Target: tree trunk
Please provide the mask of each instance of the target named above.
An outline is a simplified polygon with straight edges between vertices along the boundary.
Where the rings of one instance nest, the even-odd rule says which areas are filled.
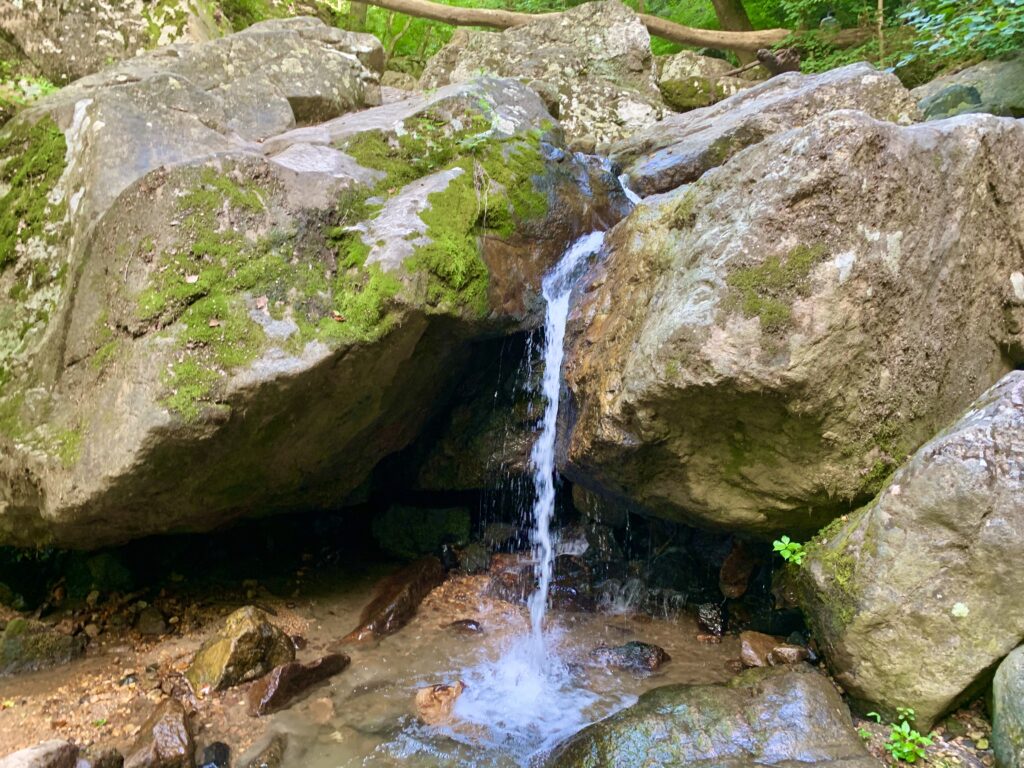
[[[752,31],[753,27],[745,8],[742,0],[712,0],[713,4],[721,29],[731,31]],[[749,51],[736,51],[741,64],[745,65],[755,60],[754,52]]]
[[[770,47],[790,34],[788,30],[778,29],[750,31],[706,30],[688,27],[657,17],[640,13],[640,18],[651,34],[679,44],[743,52],[755,52],[760,48]],[[546,14],[532,14],[498,9],[466,8],[445,5],[427,0],[366,0],[369,4],[417,17],[430,19],[456,26],[475,26],[499,29],[505,29],[527,24]]]
[[[368,8],[368,4],[363,2],[357,2],[353,0],[350,4],[346,25],[347,29],[358,32],[362,32],[366,31],[366,25]]]

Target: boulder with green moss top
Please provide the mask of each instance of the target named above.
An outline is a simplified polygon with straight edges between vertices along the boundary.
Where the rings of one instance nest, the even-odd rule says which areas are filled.
[[[732,74],[734,67],[727,60],[703,56],[692,51],[685,50],[662,58],[657,61],[658,87],[666,103],[672,110],[683,112],[713,104],[756,84],[756,80]]]
[[[628,175],[630,185],[640,196],[664,192],[693,181],[710,169],[719,166],[736,153],[775,134],[805,125],[820,116],[832,111],[850,109],[862,111],[878,119],[907,124],[920,117],[915,101],[894,75],[877,71],[869,64],[861,63],[814,75],[787,73],[770,79],[704,108],[670,116],[646,129],[634,132],[612,146],[610,152],[612,158]]]
[[[834,675],[851,697],[879,711],[894,713],[897,707],[912,707],[916,713],[916,726],[923,732],[948,710],[982,691],[991,679],[994,665],[1024,638],[1024,605],[1019,598],[1024,582],[1019,566],[1024,553],[1024,371],[1014,371],[985,393],[950,427],[918,450],[873,503],[826,529],[810,544],[800,574],[801,602]]]
[[[748,670],[724,685],[671,685],[655,688],[642,695],[636,704],[583,730],[556,749],[546,764],[550,768],[604,768],[612,766],[727,768],[809,765],[848,768],[880,768],[880,763],[869,754],[853,727],[849,711],[829,679],[804,664],[796,667]]]
[[[8,622],[4,631],[0,635],[0,676],[34,671],[67,663],[79,657],[85,652],[85,636],[72,636],[40,622],[18,618]]]
[[[954,74],[938,78],[913,90],[912,94],[927,119],[941,119],[965,113],[987,113],[1024,119],[1024,52],[1003,58],[987,60]]]
[[[770,536],[787,533],[800,541],[837,516],[869,501],[906,457],[959,415],[966,406],[1024,358],[1024,279],[1020,257],[1024,200],[1017,192],[1024,169],[1024,122],[985,116],[905,127],[840,110],[750,147],[692,184],[644,202],[608,235],[609,258],[586,282],[567,337],[566,376],[572,415],[561,466],[575,483],[634,502],[655,515],[708,527]]]
[[[429,88],[476,77],[482,72],[529,82],[552,107],[570,139],[598,146],[624,137],[659,120],[664,108],[657,86],[649,34],[637,14],[617,0],[597,0],[500,33],[459,30],[427,66],[420,80],[420,87]]]
[[[242,516],[343,505],[381,459],[411,443],[461,378],[473,342],[538,323],[540,278],[576,236],[620,215],[627,202],[608,170],[563,151],[561,131],[533,92],[516,82],[492,80],[456,85],[377,108],[347,113],[375,101],[378,45],[307,19],[260,23],[243,33],[195,47],[173,46],[79,81],[23,113],[0,138],[14,160],[0,169],[16,181],[8,194],[25,213],[0,220],[0,243],[9,241],[0,288],[23,299],[0,308],[0,376],[7,380],[0,403],[0,542],[91,547],[167,530],[207,530]]]
[[[205,642],[194,658],[185,675],[197,694],[205,690],[221,690],[260,678],[277,666],[291,662],[295,657],[295,647],[285,632],[270,622],[269,617],[261,610],[251,606],[246,606],[229,615],[217,632]]]

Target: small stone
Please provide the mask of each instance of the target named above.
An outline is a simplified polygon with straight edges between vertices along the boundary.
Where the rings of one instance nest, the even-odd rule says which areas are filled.
[[[100,592],[97,590],[93,590],[86,596],[86,604],[90,607],[94,607],[98,604],[100,596]]]
[[[745,631],[740,634],[741,648],[741,660],[746,667],[763,667],[797,663],[808,659],[809,653],[805,647],[785,643],[772,636],[752,631]]]
[[[697,619],[699,626],[708,632],[719,637],[723,634],[725,625],[725,620],[721,604],[715,603],[704,603],[697,606]]]
[[[124,768],[192,768],[194,758],[195,746],[189,721],[183,706],[178,700],[171,698],[159,705],[142,727],[139,736],[124,763]]]
[[[157,636],[166,634],[167,628],[164,616],[161,611],[153,606],[148,606],[140,612],[135,621],[135,628],[140,634],[148,636]]]
[[[708,633],[698,633],[696,636],[697,641],[704,644],[721,644],[722,640],[721,636]]]
[[[228,768],[230,761],[230,748],[227,744],[218,741],[212,743],[204,748],[200,760],[200,768]]]
[[[474,635],[483,633],[483,628],[478,621],[471,619],[464,619],[450,622],[446,628],[459,634]]]
[[[285,708],[315,685],[343,671],[350,664],[350,658],[344,654],[337,653],[325,656],[318,660],[307,664],[292,662],[277,667],[253,685],[249,692],[248,698],[250,715],[263,716]]]
[[[333,702],[330,698],[324,697],[311,701],[308,707],[308,715],[311,721],[318,725],[325,725],[333,720],[336,714]]]
[[[616,647],[600,646],[591,653],[591,659],[600,664],[640,672],[652,672],[657,670],[665,663],[671,660],[669,654],[659,646],[637,641],[632,641]]]
[[[460,680],[450,685],[442,684],[432,686],[418,690],[415,697],[415,704],[418,717],[424,724],[434,726],[446,724],[451,721],[452,712],[455,702],[464,690],[466,686]]]
[[[100,627],[93,623],[85,625],[83,632],[84,631],[89,638],[93,639],[99,636],[101,632]]]

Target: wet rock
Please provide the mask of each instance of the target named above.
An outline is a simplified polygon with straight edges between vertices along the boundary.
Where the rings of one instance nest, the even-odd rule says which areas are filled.
[[[477,635],[483,633],[483,627],[478,621],[471,619],[464,619],[454,621],[448,624],[446,628],[458,634],[469,635]]]
[[[459,569],[466,573],[473,574],[486,572],[490,567],[491,555],[490,548],[479,542],[472,542],[457,553],[457,564]]]
[[[849,768],[879,768],[879,764],[868,752],[852,726],[850,712],[829,680],[805,665],[763,670],[748,670],[724,685],[689,686],[673,685],[656,688],[642,695],[636,704],[581,731],[555,750],[546,764],[549,768],[580,768],[596,766],[644,766],[648,768],[691,766],[697,768],[810,765]]]
[[[941,119],[967,113],[987,113],[1018,118],[1024,117],[1024,53],[1000,59],[987,60],[951,75],[940,77],[911,91],[927,120]]]
[[[776,666],[784,664],[793,664],[808,660],[809,654],[806,648],[781,641],[776,638],[766,634],[750,631],[740,632],[741,652],[741,661],[745,667],[757,667]]]
[[[94,757],[90,757],[90,762],[91,768],[123,768],[125,757],[116,749],[108,748],[100,751],[98,755]]]
[[[994,675],[992,687],[992,737],[991,741],[997,764],[1002,768],[1022,768],[1024,764],[1024,645],[1011,652],[999,665]]]
[[[1024,358],[1024,279],[1017,254],[1024,197],[1015,193],[1024,172],[1024,122],[978,115],[905,127],[842,109],[764,140],[705,177],[637,207],[608,237],[609,256],[585,289],[567,335],[565,378],[576,415],[560,470],[573,482],[631,497],[655,516],[723,531],[806,539],[831,520],[866,503],[910,453],[951,422],[977,397]],[[841,211],[825,231],[820,227],[823,211]],[[860,72],[871,81],[891,77]],[[880,161],[893,170],[878,175]]]
[[[410,559],[437,552],[444,544],[460,546],[468,542],[470,534],[470,513],[464,508],[432,509],[416,508],[396,505],[389,508],[382,514],[373,519],[372,530],[374,538],[384,551],[399,557]]]
[[[742,597],[746,593],[750,579],[756,565],[756,560],[750,552],[747,546],[740,539],[734,539],[731,549],[719,571],[719,589],[725,597],[734,599]]]
[[[695,180],[712,168],[722,165],[737,152],[774,134],[805,125],[820,116],[839,109],[856,109],[880,119],[909,123],[919,116],[915,101],[894,75],[880,72],[863,62],[817,75],[783,74],[761,83],[708,107],[670,116],[647,129],[636,132],[611,148],[612,157],[629,176],[629,187],[642,196],[668,191]]]
[[[291,662],[277,667],[254,684],[248,693],[249,713],[254,716],[263,716],[286,708],[316,685],[343,671],[350,664],[350,658],[344,654],[331,654],[309,663]]]
[[[806,546],[807,555],[799,571],[802,605],[820,649],[837,681],[855,701],[887,713],[906,706],[916,710],[915,726],[924,733],[940,716],[974,695],[997,663],[1019,645],[1024,632],[1024,572],[1019,568],[1024,538],[1024,371],[1013,371],[971,404],[957,421],[919,449],[872,503],[829,526]],[[953,123],[981,118],[959,117]]]
[[[203,749],[199,762],[199,768],[229,768],[231,751],[229,746],[222,742],[214,742]]]
[[[718,603],[703,603],[697,606],[697,620],[699,627],[711,634],[719,637],[724,633],[726,620],[725,615],[725,610],[722,604]]]
[[[572,141],[588,137],[600,144],[619,139],[659,119],[664,106],[656,86],[649,34],[637,15],[617,0],[590,2],[500,33],[459,30],[425,68],[419,86],[429,88],[474,77],[480,72],[546,83],[540,89],[557,99],[559,120]]]
[[[414,616],[419,605],[429,592],[444,581],[444,570],[437,557],[425,557],[412,563],[381,582],[377,589],[377,596],[363,610],[357,627],[344,638],[342,642],[362,642],[381,638],[399,631]]]
[[[493,550],[500,550],[504,548],[514,541],[519,536],[519,530],[516,526],[506,523],[496,522],[492,522],[485,527],[481,537],[482,542]]]
[[[8,622],[0,638],[0,675],[15,674],[34,671],[68,663],[84,654],[86,638],[82,636],[72,636],[39,622],[21,618],[17,618]]]
[[[593,569],[584,557],[568,554],[562,554],[555,557],[549,595],[550,603],[560,610],[579,611],[593,610],[595,602]]]
[[[203,644],[185,674],[197,694],[206,689],[221,690],[259,678],[277,666],[293,661],[295,654],[294,646],[287,634],[271,622],[263,611],[252,606],[246,606],[236,611],[226,618],[222,627]]]
[[[456,701],[466,687],[460,680],[452,684],[440,684],[417,690],[415,697],[415,705],[417,716],[424,724],[432,726],[444,725],[451,722],[453,709]]]
[[[623,528],[627,526],[630,510],[627,504],[623,501],[609,498],[600,494],[595,493],[579,485],[574,485],[572,489],[573,506],[589,520],[616,528]]]
[[[601,646],[591,652],[591,659],[599,664],[639,672],[652,672],[657,670],[665,663],[671,660],[671,656],[659,646],[638,641],[631,641],[616,647]]]
[[[246,768],[281,768],[289,741],[287,734],[279,733],[273,735],[265,746],[258,748],[257,754],[253,758],[241,764]]]
[[[168,629],[166,621],[162,612],[154,606],[150,605],[143,609],[138,615],[135,621],[135,628],[140,634],[150,636],[159,636],[167,633]]]
[[[519,555],[497,554],[492,559],[491,571],[487,591],[488,595],[497,599],[512,603],[522,603],[532,593],[536,581],[532,564],[525,558]]]
[[[183,706],[178,700],[171,698],[161,703],[143,725],[134,745],[130,750],[124,762],[124,768],[193,768],[195,748],[190,722]]]
[[[75,768],[79,752],[79,748],[71,742],[59,740],[52,740],[11,754],[5,757],[0,758],[0,768]]]

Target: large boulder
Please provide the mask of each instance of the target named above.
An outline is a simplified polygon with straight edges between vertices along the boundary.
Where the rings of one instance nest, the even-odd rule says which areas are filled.
[[[0,542],[89,547],[162,531],[210,529],[245,514],[338,506],[361,485],[379,460],[411,443],[458,378],[472,342],[537,322],[540,278],[572,240],[626,205],[610,173],[560,150],[561,133],[534,92],[515,82],[490,80],[452,86],[374,109],[348,113],[377,101],[380,44],[306,19],[259,23],[245,32],[198,46],[171,46],[75,83],[14,119],[0,139],[0,181],[10,185],[0,223],[0,291],[19,299],[0,309]]]
[[[997,764],[1002,768],[1021,768],[1024,764],[1024,645],[1010,653],[999,665],[994,675],[992,691],[992,747],[996,757]]]
[[[500,33],[460,30],[428,64],[420,80],[420,87],[431,88],[476,77],[481,72],[527,81],[543,96],[569,137],[589,149],[627,136],[661,118],[664,107],[658,90],[649,34],[638,16],[618,0],[597,0]]]
[[[1019,118],[1024,117],[1024,54],[1019,54],[1007,58],[987,60],[954,74],[938,78],[911,91],[926,119],[940,119],[961,114],[979,112]]]
[[[714,768],[752,768],[759,766],[815,765],[848,768],[880,768],[880,763],[870,756],[854,729],[848,710],[830,680],[804,665],[798,667],[748,670],[724,685],[672,685],[656,688],[642,695],[636,704],[587,728],[556,749],[547,764],[551,768],[609,768],[619,766]]]
[[[295,651],[294,644],[285,632],[271,622],[264,612],[252,606],[247,606],[237,610],[228,616],[221,627],[200,648],[185,674],[196,694],[206,690],[221,690],[257,679],[277,667],[294,661]]]
[[[740,151],[772,135],[805,125],[822,115],[835,110],[857,109],[879,119],[906,124],[920,117],[914,99],[894,75],[880,72],[864,62],[814,75],[782,74],[707,107],[670,116],[646,129],[634,132],[611,147],[611,157],[629,177],[629,185],[641,196],[668,191],[698,178],[706,171],[721,164]]]
[[[34,671],[67,663],[82,656],[85,650],[85,637],[80,635],[73,636],[37,621],[21,618],[10,620],[0,635],[0,676]]]
[[[800,574],[803,606],[836,679],[853,698],[878,709],[914,708],[922,732],[963,699],[979,692],[991,677],[993,666],[1024,639],[1024,578],[1018,565],[1024,555],[1024,370],[1011,373],[969,407],[959,420],[916,452],[874,503],[825,530],[809,547]]]
[[[685,50],[659,59],[657,65],[659,89],[666,104],[675,111],[683,112],[713,104],[754,85],[756,81],[732,74],[734,67],[727,60],[700,55],[694,51]]]
[[[566,377],[572,408],[561,463],[570,479],[607,494],[633,500],[657,515],[715,529],[804,536],[873,498],[893,469],[1010,369],[1024,362],[1024,278],[1020,253],[1024,227],[1024,198],[1018,192],[1024,168],[1024,123],[984,115],[906,127],[873,119],[862,112],[838,111],[750,147],[696,182],[646,201],[608,235],[608,260],[590,278],[569,330]]]

